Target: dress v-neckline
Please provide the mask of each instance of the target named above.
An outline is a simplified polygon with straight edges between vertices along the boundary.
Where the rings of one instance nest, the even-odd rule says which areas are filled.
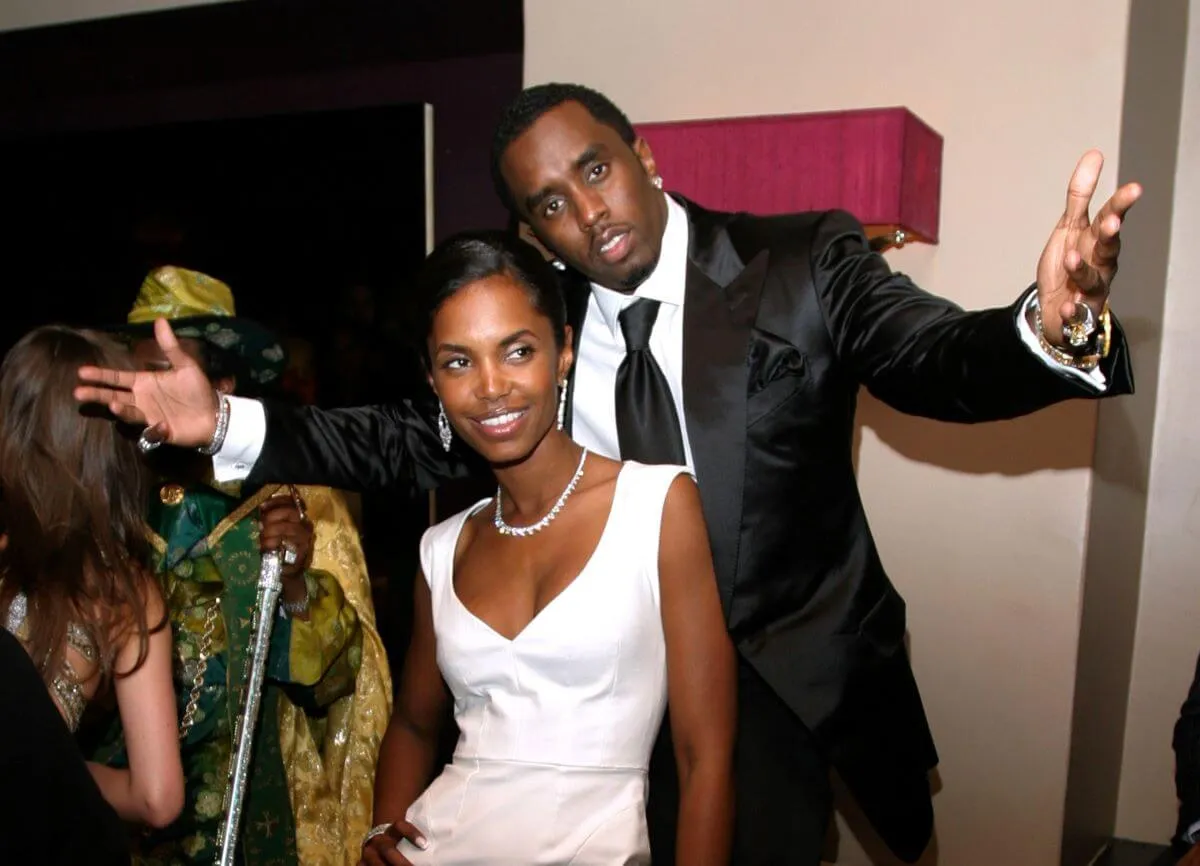
[[[580,570],[512,637],[508,637],[472,611],[459,596],[455,583],[457,548],[463,529],[468,521],[490,503],[495,501],[494,497],[482,500],[465,512],[455,534],[449,577],[449,591],[456,605],[490,634],[508,645],[514,645],[541,620],[548,611],[576,585],[590,568],[599,550],[605,543],[614,519],[627,464],[622,464],[617,475],[612,501],[598,541]]]

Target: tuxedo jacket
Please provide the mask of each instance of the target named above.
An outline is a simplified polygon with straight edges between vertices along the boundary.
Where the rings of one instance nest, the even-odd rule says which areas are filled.
[[[1174,728],[1173,739],[1173,748],[1175,756],[1175,781],[1179,807],[1176,834],[1171,842],[1180,856],[1194,845],[1189,840],[1191,827],[1200,821],[1200,658],[1198,658],[1195,673]]]
[[[933,826],[927,773],[938,759],[905,649],[905,603],[888,580],[868,526],[852,465],[853,422],[860,385],[899,411],[952,422],[981,422],[1016,417],[1065,399],[1098,396],[1087,384],[1046,364],[1021,341],[1016,323],[1020,305],[971,313],[920,289],[870,250],[859,223],[843,212],[813,212],[772,217],[711,212],[683,200],[689,218],[689,245],[683,318],[683,399],[685,422],[727,624],[740,653],[810,730],[880,835],[901,858],[914,861],[926,846]],[[469,471],[465,461],[447,459],[432,428],[432,412],[412,404],[328,411],[267,407],[267,442],[250,480],[318,483],[353,489],[394,484],[432,486],[441,479]],[[1117,325],[1111,352],[1102,364],[1109,396],[1133,390],[1125,341]],[[563,286],[576,340],[587,308],[587,282],[568,273]]]

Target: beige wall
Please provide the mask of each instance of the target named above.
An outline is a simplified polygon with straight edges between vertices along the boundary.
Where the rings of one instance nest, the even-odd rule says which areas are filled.
[[[1095,145],[1111,156],[1101,193],[1112,190],[1120,131],[1128,0],[1014,0],[981,8],[954,0],[923,0],[917,4],[758,2],[700,4],[692,0],[612,0],[601,9],[565,0],[526,0],[526,83],[573,79],[606,91],[638,121],[905,104],[945,136],[941,245],[891,253],[894,263],[928,288],[972,307],[1009,303],[1031,281],[1040,247],[1062,208],[1065,185],[1078,154]],[[1087,403],[1061,407],[1019,422],[963,430],[901,417],[868,399],[864,401],[859,476],[886,565],[908,601],[913,658],[942,755],[942,791],[935,797],[941,866],[1047,866],[1057,863],[1063,815],[1095,413]],[[864,863],[865,857],[843,831],[840,863]]]
[[[1134,361],[1139,392],[1132,398],[1105,402],[1099,410],[1081,625],[1063,844],[1063,866],[1084,866],[1102,841],[1114,835],[1121,796],[1123,743],[1129,730],[1144,730],[1147,715],[1129,701],[1141,585],[1150,524],[1151,468],[1163,433],[1172,438],[1178,431],[1177,421],[1160,417],[1162,335],[1175,205],[1187,195],[1176,183],[1188,26],[1188,0],[1139,0],[1132,5],[1126,59],[1127,69],[1120,150],[1121,173],[1139,178],[1148,190],[1126,230],[1121,266],[1122,295],[1119,307]],[[1171,820],[1172,804],[1159,797],[1139,798],[1161,826]],[[1142,776],[1151,791],[1170,790],[1170,768],[1155,780]],[[1162,842],[1167,833],[1149,833],[1138,838]],[[1169,731],[1160,733],[1159,750],[1169,744]],[[1177,697],[1166,707],[1178,707]]]
[[[0,0],[0,31],[10,30],[149,11],[207,3],[224,2],[228,0]]]
[[[1200,256],[1195,239],[1200,222],[1200,8],[1192,2],[1182,116],[1175,184],[1173,229],[1171,233],[1154,436],[1132,676],[1124,744],[1117,829],[1120,835],[1141,839],[1163,839],[1173,831],[1175,808],[1171,738],[1180,703],[1186,695],[1200,646],[1200,388],[1200,346],[1192,325],[1200,319]]]

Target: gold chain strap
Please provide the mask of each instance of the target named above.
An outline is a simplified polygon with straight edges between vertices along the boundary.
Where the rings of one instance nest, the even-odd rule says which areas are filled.
[[[180,724],[179,739],[183,741],[195,721],[209,659],[211,655],[213,639],[219,614],[220,595],[211,600],[205,615],[204,630],[201,637],[196,670],[192,679],[192,685]]]

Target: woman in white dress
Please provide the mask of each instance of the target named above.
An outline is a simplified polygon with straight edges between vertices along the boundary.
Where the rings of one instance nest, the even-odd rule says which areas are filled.
[[[363,846],[364,865],[649,864],[645,808],[648,760],[667,702],[681,783],[676,862],[690,866],[728,863],[732,828],[732,751],[735,723],[735,655],[725,627],[696,486],[684,467],[623,464],[586,451],[561,431],[563,389],[572,361],[571,337],[554,274],[532,248],[498,233],[472,233],[444,242],[427,261],[418,290],[426,311],[426,359],[431,383],[443,407],[439,423],[446,444],[456,435],[489,462],[499,483],[496,495],[428,530],[422,541],[412,641],[377,768],[374,828]],[[432,782],[440,726],[450,699],[460,734],[453,760]]]

